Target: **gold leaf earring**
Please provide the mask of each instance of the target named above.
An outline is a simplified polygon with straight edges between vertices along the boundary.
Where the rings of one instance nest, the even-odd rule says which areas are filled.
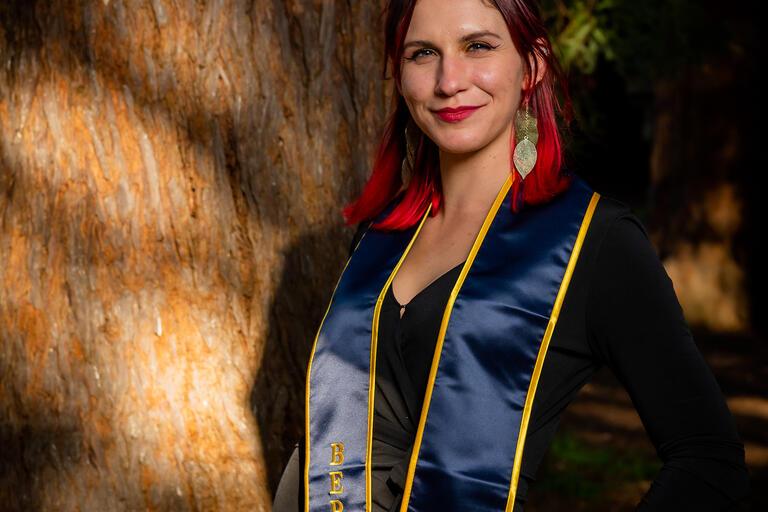
[[[417,143],[417,136],[415,124],[411,118],[406,125],[404,132],[404,136],[406,143],[406,154],[401,165],[401,169],[404,175],[409,179],[414,170],[415,164],[415,147]]]
[[[515,115],[515,133],[516,145],[514,150],[513,159],[515,166],[523,180],[531,171],[535,165],[537,158],[537,153],[536,144],[538,140],[537,118],[531,114],[527,102],[523,109],[518,109]]]

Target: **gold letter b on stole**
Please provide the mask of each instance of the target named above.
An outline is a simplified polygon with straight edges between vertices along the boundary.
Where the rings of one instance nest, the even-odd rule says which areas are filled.
[[[331,443],[331,460],[330,465],[334,466],[343,464],[344,458],[344,447],[343,443],[339,442],[340,443]]]
[[[329,471],[330,483],[329,495],[340,495],[344,490],[341,481],[343,477],[343,471]],[[330,466],[338,466],[342,464],[344,460],[344,444],[340,442],[336,443],[331,443],[331,457]],[[331,512],[342,512],[344,508],[343,503],[338,499],[330,500]]]

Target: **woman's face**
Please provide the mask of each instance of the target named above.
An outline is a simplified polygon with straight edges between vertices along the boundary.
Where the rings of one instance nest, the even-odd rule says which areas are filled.
[[[514,114],[519,104],[524,73],[522,60],[511,39],[507,26],[499,11],[481,0],[418,0],[404,43],[404,53],[401,68],[401,92],[417,125],[442,151],[455,154],[475,152],[494,142],[508,144]],[[469,115],[438,115],[440,109],[466,106],[479,107]]]

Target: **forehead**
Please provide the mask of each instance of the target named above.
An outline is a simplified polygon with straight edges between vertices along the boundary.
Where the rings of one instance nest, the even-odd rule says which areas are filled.
[[[487,0],[417,0],[405,40],[414,38],[436,40],[448,40],[457,39],[468,33],[483,30],[492,31],[507,39],[508,33],[505,21],[501,14],[492,3]]]

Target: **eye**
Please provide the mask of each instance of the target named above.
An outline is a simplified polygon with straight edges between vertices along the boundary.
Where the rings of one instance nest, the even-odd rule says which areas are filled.
[[[495,47],[483,42],[471,42],[468,47],[471,51],[471,49],[476,48],[484,50],[490,50],[495,48]]]
[[[423,48],[414,52],[411,56],[412,57],[406,57],[407,60],[416,60],[419,56],[428,54],[424,52],[432,52],[432,50],[427,48]]]

